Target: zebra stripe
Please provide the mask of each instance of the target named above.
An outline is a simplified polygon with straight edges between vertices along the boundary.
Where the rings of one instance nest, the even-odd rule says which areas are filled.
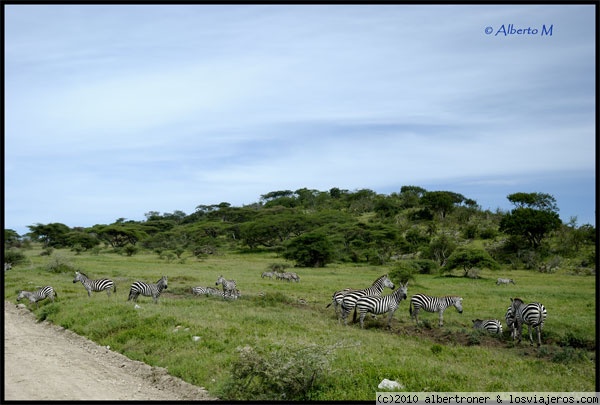
[[[514,314],[514,325],[515,331],[513,336],[513,340],[518,336],[518,343],[521,343],[522,329],[523,324],[529,325],[528,326],[530,345],[533,346],[533,342],[532,329],[536,329],[538,341],[537,346],[541,346],[541,329],[543,328],[544,322],[547,316],[547,311],[543,304],[537,302],[526,304],[519,298],[511,298],[511,307]]]
[[[392,290],[396,287],[389,278],[387,273],[376,280],[371,287],[361,290],[350,291],[344,295],[341,304],[341,319],[343,319],[346,326],[347,324],[347,316],[355,307],[356,301],[363,296],[381,296],[384,288],[389,286]],[[340,322],[339,317],[337,322]]]
[[[515,323],[515,315],[512,308],[512,305],[508,307],[508,308],[505,315],[505,318],[510,335],[513,339],[514,340],[516,331],[514,321]]]
[[[455,306],[458,312],[462,314],[463,310],[462,305],[463,298],[456,296],[434,297],[423,294],[416,294],[411,297],[409,308],[410,317],[414,317],[418,326],[418,313],[421,308],[428,312],[439,312],[439,327],[443,326],[443,314],[446,309],[451,306]]]
[[[215,284],[216,285],[222,284],[223,288],[224,293],[225,292],[235,290],[237,286],[235,280],[226,280],[221,274],[217,280]]]
[[[359,298],[356,302],[353,319],[354,323],[356,321],[357,313],[358,311],[360,314],[360,322],[361,328],[364,328],[364,319],[367,313],[373,313],[374,315],[383,314],[389,312],[387,327],[390,328],[392,318],[399,305],[400,301],[407,298],[407,290],[408,282],[404,285],[400,284],[398,290],[391,294],[386,296],[364,296]]]
[[[499,278],[498,277],[496,285],[507,284],[511,284],[509,283],[515,284],[514,280],[505,278]]]
[[[137,299],[140,294],[144,296],[151,296],[156,304],[163,289],[167,289],[167,283],[168,279],[167,276],[163,276],[156,284],[150,284],[145,282],[137,281],[132,284],[130,290],[128,301],[132,300],[137,303]]]
[[[73,283],[80,281],[84,287],[87,291],[88,294],[91,298],[91,291],[98,292],[106,290],[109,297],[111,293],[111,287],[116,294],[116,286],[112,280],[106,278],[102,279],[93,280],[88,278],[84,273],[80,272],[75,272],[75,278],[73,281]]]
[[[493,334],[502,334],[502,326],[500,321],[495,319],[490,320],[486,320],[476,319],[477,320],[472,320],[474,328],[483,330]]]
[[[355,291],[355,289],[350,288],[346,288],[346,289],[334,292],[332,296],[332,302],[327,305],[326,308],[327,308],[333,304],[334,310],[336,315],[339,319],[338,307],[340,307],[344,296],[350,291]]]
[[[50,298],[51,301],[54,302],[54,298],[58,296],[54,289],[50,286],[45,286],[34,292],[26,291],[24,290],[20,291],[17,297],[17,302],[24,298],[29,299],[30,303],[35,303],[38,309],[38,302],[47,298]]]

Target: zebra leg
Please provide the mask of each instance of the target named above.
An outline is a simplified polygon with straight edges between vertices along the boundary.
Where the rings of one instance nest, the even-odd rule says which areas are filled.
[[[439,326],[442,327],[443,325],[443,312],[445,311],[441,310],[439,312]]]
[[[364,319],[366,315],[366,312],[361,312],[360,317],[360,321],[361,329],[364,329]]]
[[[391,310],[388,318],[388,322],[387,325],[388,329],[391,329],[391,323],[393,316],[395,312],[395,310]]]
[[[530,346],[533,346],[532,328],[532,326],[528,324],[528,329],[530,342]]]

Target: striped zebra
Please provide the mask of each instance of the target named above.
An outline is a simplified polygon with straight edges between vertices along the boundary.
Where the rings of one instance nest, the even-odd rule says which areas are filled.
[[[91,297],[91,291],[98,292],[106,290],[109,297],[111,293],[111,288],[116,294],[116,286],[112,280],[106,278],[94,280],[88,278],[84,273],[77,271],[74,278],[73,283],[81,282],[84,287],[87,291],[89,297]]]
[[[157,303],[159,297],[163,289],[167,289],[167,283],[168,279],[167,276],[163,276],[156,284],[150,284],[145,282],[137,281],[132,284],[130,290],[128,301],[132,300],[137,303],[137,299],[140,294],[144,296],[152,296],[154,303]]]
[[[38,309],[38,301],[45,300],[43,299],[49,298],[53,303],[57,294],[54,289],[50,286],[45,286],[34,292],[26,291],[25,290],[19,291],[17,298],[17,302],[25,298],[29,299],[30,303],[35,303]]]
[[[364,328],[364,319],[367,313],[371,313],[375,315],[384,314],[389,312],[387,327],[391,329],[391,320],[396,310],[398,309],[400,301],[407,298],[407,291],[408,281],[405,285],[400,284],[397,290],[392,294],[385,296],[363,296],[358,299],[355,306],[354,311],[353,321],[356,322],[357,312],[360,313],[360,322],[361,328]]]
[[[275,274],[271,271],[266,271],[268,272],[264,272],[261,274],[261,278],[263,278],[268,277],[272,279],[274,275]]]
[[[499,285],[507,285],[511,283],[516,285],[513,279],[503,278],[498,278],[496,284]]]
[[[477,320],[472,320],[473,324],[473,328],[483,330],[493,334],[502,334],[502,326],[500,321],[495,319],[490,320],[486,320],[476,319]]]
[[[196,287],[192,287],[191,291],[193,295],[221,295],[221,291],[215,288],[209,287],[198,286]]]
[[[381,296],[384,288],[388,287],[394,290],[395,286],[393,282],[389,278],[387,273],[376,280],[371,287],[361,290],[350,291],[344,295],[341,305],[341,319],[343,319],[345,325],[347,325],[347,316],[354,308],[357,300],[361,297],[369,295],[370,296]],[[339,317],[337,322],[340,322]]]
[[[355,289],[349,288],[345,288],[347,289],[337,291],[333,293],[332,298],[332,302],[327,305],[326,308],[327,308],[333,304],[336,316],[340,317],[339,316],[338,311],[338,307],[340,307],[343,299],[344,295],[350,291],[356,291]]]
[[[231,291],[235,290],[237,287],[236,282],[233,280],[226,280],[221,274],[217,280],[215,284],[215,285],[219,285],[220,283],[223,287],[223,292]]]
[[[521,343],[522,330],[523,324],[527,324],[529,333],[530,345],[533,346],[532,328],[536,330],[538,340],[537,347],[541,346],[541,329],[543,328],[544,322],[547,316],[547,311],[543,304],[537,302],[526,304],[519,298],[511,298],[511,308],[514,314],[514,331],[513,340],[518,336],[518,343]]]
[[[443,314],[446,309],[451,306],[455,307],[459,313],[463,313],[462,304],[463,298],[455,296],[434,297],[423,294],[416,294],[411,297],[409,308],[410,317],[414,317],[418,326],[418,313],[421,308],[428,312],[439,312],[439,327],[443,326]]]

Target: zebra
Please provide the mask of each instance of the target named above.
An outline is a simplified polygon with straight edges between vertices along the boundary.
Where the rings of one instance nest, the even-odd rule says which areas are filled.
[[[349,288],[345,288],[347,289],[337,291],[333,293],[332,298],[332,302],[327,305],[326,308],[327,308],[333,304],[336,315],[337,316],[339,317],[338,311],[338,307],[341,306],[341,303],[343,299],[344,295],[350,291],[356,291],[355,289]]]
[[[29,299],[30,303],[35,303],[38,309],[38,302],[47,298],[51,298],[50,299],[53,303],[56,296],[58,296],[52,286],[45,286],[34,292],[27,291],[23,290],[19,291],[17,298],[17,302],[24,298]]]
[[[522,329],[523,324],[527,324],[529,333],[530,345],[533,346],[532,329],[536,329],[538,340],[537,347],[541,346],[541,329],[543,328],[544,322],[547,316],[547,311],[543,304],[537,302],[526,304],[519,298],[511,298],[511,308],[514,314],[514,329],[513,340],[518,337],[518,343],[521,343]]]
[[[167,289],[167,285],[168,277],[164,276],[155,284],[151,284],[139,281],[134,282],[131,286],[128,301],[132,300],[137,303],[137,299],[140,294],[144,296],[152,296],[154,303],[157,303],[159,297],[163,289]]]
[[[116,286],[112,280],[106,278],[102,279],[93,280],[88,278],[84,273],[77,271],[74,278],[73,283],[80,281],[84,287],[87,291],[89,297],[91,297],[91,291],[98,292],[106,290],[109,297],[111,293],[111,287],[116,294]]]
[[[235,290],[237,287],[236,282],[233,280],[226,280],[221,274],[217,280],[215,284],[216,285],[222,284],[223,288],[224,293],[225,292]]]
[[[407,291],[408,281],[405,285],[400,284],[397,290],[392,294],[385,296],[361,296],[355,303],[353,320],[355,323],[357,316],[357,312],[360,312],[360,322],[361,328],[364,328],[364,319],[367,313],[369,312],[375,315],[382,314],[389,312],[387,327],[391,329],[391,321],[393,316],[399,305],[400,301],[407,298]]]
[[[4,270],[5,272],[11,269],[12,268],[12,264],[8,262],[4,262]]]
[[[483,330],[493,334],[502,334],[502,326],[500,321],[495,319],[490,320],[486,320],[476,319],[477,320],[472,320],[474,328]]]
[[[223,291],[222,294],[221,292],[223,299],[235,300],[241,297],[241,292],[236,288],[232,290]]]
[[[503,278],[498,278],[497,281],[497,285],[505,284],[509,284],[511,283],[516,285],[513,279]]]
[[[455,307],[459,313],[463,313],[462,304],[463,298],[456,296],[433,297],[423,294],[416,294],[411,297],[409,308],[410,316],[415,318],[416,323],[418,326],[418,313],[421,308],[428,312],[439,312],[439,327],[443,326],[443,314],[446,309],[451,306]]]
[[[372,296],[381,296],[382,292],[385,287],[388,287],[394,290],[395,286],[393,282],[389,278],[387,274],[381,276],[375,281],[371,287],[361,290],[350,291],[346,294],[344,296],[341,303],[341,319],[343,319],[346,326],[347,324],[347,316],[354,308],[357,300],[361,297],[369,295]],[[338,318],[338,322],[340,322],[340,318]]]
[[[274,275],[275,274],[271,271],[267,271],[269,272],[264,272],[261,274],[261,278],[263,278],[268,277],[272,279],[272,278]]]
[[[197,286],[198,287],[193,287],[192,286],[191,291],[193,295],[218,295],[222,292],[219,290],[211,287],[207,287]]]

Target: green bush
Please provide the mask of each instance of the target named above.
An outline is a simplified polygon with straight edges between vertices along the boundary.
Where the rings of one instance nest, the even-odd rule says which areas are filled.
[[[231,376],[223,388],[220,397],[229,400],[284,400],[288,401],[301,400],[310,400],[317,392],[324,376],[331,372],[328,355],[332,348],[325,348],[313,344],[308,346],[298,348],[284,345],[270,351],[260,350],[247,346],[238,349],[238,358],[231,364]]]
[[[12,248],[13,249],[5,250],[4,253],[4,262],[9,263],[11,263],[13,266],[16,265],[24,263],[26,261],[26,257],[24,253],[23,254],[21,250]]]

